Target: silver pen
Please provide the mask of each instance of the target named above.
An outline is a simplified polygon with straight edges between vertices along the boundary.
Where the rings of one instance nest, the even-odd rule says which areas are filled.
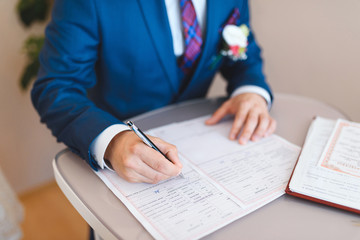
[[[161,151],[146,135],[137,127],[136,126],[132,121],[127,121],[126,123],[135,133],[144,143],[158,152],[164,156],[168,161],[172,162],[165,154],[161,152]],[[184,177],[184,176],[182,172],[178,175],[181,176],[183,179]]]

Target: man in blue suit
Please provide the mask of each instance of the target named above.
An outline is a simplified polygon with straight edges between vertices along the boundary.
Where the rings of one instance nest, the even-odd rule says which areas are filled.
[[[247,0],[191,0],[55,0],[51,20],[46,30],[46,40],[40,56],[41,67],[32,91],[32,100],[41,117],[41,121],[46,123],[58,140],[64,143],[88,162],[94,168],[112,167],[120,176],[129,181],[154,183],[179,174],[182,167],[177,155],[176,148],[170,144],[156,138],[151,138],[173,163],[169,162],[157,152],[146,146],[133,132],[129,131],[122,121],[135,115],[171,104],[191,99],[205,97],[215,73],[219,70],[228,82],[227,91],[230,97],[213,115],[206,123],[215,124],[227,114],[235,115],[229,138],[244,144],[249,140],[255,141],[274,132],[276,124],[268,112],[272,99],[271,91],[262,72],[262,61],[259,48],[256,43],[249,24],[249,12]],[[220,51],[222,40],[222,31],[229,19],[239,25],[244,24],[250,28],[250,33],[247,38],[246,59],[237,60],[225,56],[219,61],[215,61]],[[184,71],[181,63],[188,48],[184,42],[184,12],[182,12],[184,3],[193,11],[190,15],[197,25],[198,35],[202,35],[198,46],[201,51],[194,63],[194,67]],[[240,14],[234,15],[234,9]]]

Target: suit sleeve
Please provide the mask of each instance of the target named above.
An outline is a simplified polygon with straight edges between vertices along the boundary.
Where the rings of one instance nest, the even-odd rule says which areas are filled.
[[[73,151],[88,161],[91,166],[95,169],[97,168],[96,163],[89,153],[89,148],[91,143],[99,133],[107,127],[113,124],[122,123],[118,119],[97,107],[87,96],[87,90],[95,85],[97,81],[95,69],[98,56],[99,36],[96,8],[93,1],[85,0],[56,0],[54,3],[51,21],[47,27],[45,34],[46,38],[43,49],[40,54],[40,69],[38,74],[38,78],[35,82],[31,94],[33,104],[39,113],[42,122],[46,124],[58,141],[64,142]]]
[[[236,89],[242,86],[248,85],[252,85],[260,87],[266,90],[270,95],[271,99],[273,98],[271,90],[269,86],[266,81],[265,77],[262,70],[263,66],[263,62],[261,56],[261,51],[255,40],[255,38],[251,30],[250,24],[249,11],[248,1],[244,0],[243,5],[240,11],[240,24],[245,24],[250,28],[250,33],[248,37],[247,58],[246,60],[242,60],[234,61],[225,56],[222,66],[219,70],[228,83],[227,87],[227,91],[229,95]]]

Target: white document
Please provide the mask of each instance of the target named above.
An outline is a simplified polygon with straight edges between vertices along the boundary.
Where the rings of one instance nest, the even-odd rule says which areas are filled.
[[[289,186],[291,191],[341,205],[360,210],[360,179],[349,174],[338,171],[328,170],[330,169],[318,166],[319,161],[325,148],[327,143],[331,136],[332,132],[336,125],[335,121],[317,117],[313,122],[310,128],[304,145]]]
[[[335,171],[344,173],[360,178],[360,124],[355,123],[340,119],[339,119],[324,150],[319,162],[319,166]]]
[[[149,134],[159,137],[177,146],[184,166],[183,171],[185,178],[178,177],[167,180],[158,184],[128,183],[109,170],[101,170],[96,173],[114,193],[127,207],[138,220],[152,235],[156,239],[198,239],[234,221],[264,205],[282,195],[299,153],[300,148],[275,135],[262,140],[256,143],[250,143],[244,146],[240,145],[235,141],[228,140],[228,133],[232,124],[231,120],[225,121],[214,126],[205,126],[204,122],[207,117],[203,117],[192,120],[168,125],[148,131]]]
[[[275,135],[266,138],[259,142],[250,142],[245,145],[241,145],[236,141],[232,141],[227,138],[232,125],[232,120],[223,121],[213,126],[207,126],[203,123],[210,116],[206,116],[178,124],[174,124],[152,130],[151,134],[159,137],[177,146],[178,150],[190,161],[199,168],[212,179],[220,184],[227,191],[236,197],[242,204],[242,206],[247,207],[267,198],[272,199],[277,197],[283,194],[296,160],[299,154],[300,148]]]
[[[182,159],[184,163],[183,173],[185,178],[178,177],[167,180],[158,184],[134,183],[130,183],[117,176],[116,173],[106,170],[97,171],[98,175],[114,193],[126,206],[138,220],[149,232],[156,239],[196,239],[214,231],[244,215],[245,211],[236,202],[232,200],[232,196],[218,189],[218,186],[212,182],[205,176],[191,168],[186,162],[186,160]]]

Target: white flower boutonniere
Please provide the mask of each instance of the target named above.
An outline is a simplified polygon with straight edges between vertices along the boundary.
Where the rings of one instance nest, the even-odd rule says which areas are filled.
[[[248,27],[244,24],[240,25],[242,26],[230,25],[225,26],[222,35],[224,42],[224,47],[220,52],[220,54],[224,56],[228,56],[230,58],[234,61],[241,60],[246,60],[247,58],[246,52],[248,43],[247,39],[249,35],[249,31]]]
[[[212,70],[219,61],[220,61],[223,56],[229,57],[232,61],[244,60],[248,59],[246,53],[248,44],[249,28],[244,24],[238,26],[230,24],[225,26],[222,32],[222,36],[223,40],[222,43],[222,47],[219,52],[219,53],[214,59],[211,65]]]

